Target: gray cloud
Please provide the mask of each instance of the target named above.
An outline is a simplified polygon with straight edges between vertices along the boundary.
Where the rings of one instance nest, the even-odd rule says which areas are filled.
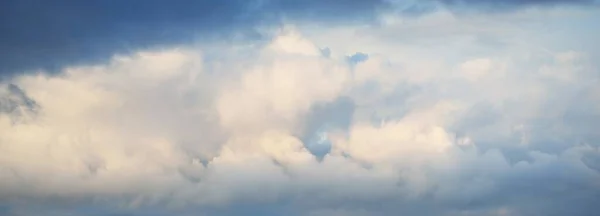
[[[313,107],[308,115],[301,137],[301,139],[310,151],[318,157],[322,159],[331,149],[331,143],[327,143],[327,140],[322,140],[324,135],[332,131],[341,130],[347,132],[352,122],[352,118],[355,106],[350,98],[343,97],[331,102],[322,104],[317,104]]]
[[[85,1],[61,0],[52,2],[33,0],[9,0],[0,2],[0,60],[0,73],[19,73],[25,70],[47,69],[58,70],[67,65],[105,61],[116,53],[129,53],[143,49],[161,47],[191,42],[197,40],[234,39],[240,36],[247,39],[258,40],[267,36],[255,31],[255,27],[277,25],[283,17],[298,20],[311,20],[324,23],[349,22],[367,19],[386,3],[378,0],[370,1],[338,1],[334,0],[316,1],[298,1],[294,0],[272,1],[253,0],[199,1],[183,0],[171,1],[153,0],[141,2],[125,1],[103,1],[99,0]]]
[[[35,0],[9,0],[0,2],[0,71],[1,77],[26,71],[40,69],[57,71],[67,65],[100,62],[107,61],[113,54],[120,53],[124,54],[146,49],[188,43],[195,41],[248,39],[253,40],[267,40],[270,36],[258,31],[254,27],[279,25],[283,18],[295,20],[309,20],[323,24],[344,23],[371,20],[379,12],[393,8],[386,0],[354,1],[327,0],[323,1],[279,0],[258,0],[196,1],[184,0],[170,1],[154,0],[139,2],[86,1],[62,0],[52,2]],[[477,9],[488,7],[492,10],[500,8],[517,8],[530,5],[581,4],[591,3],[591,0],[577,0],[573,1],[557,0],[500,1],[438,0],[444,5],[452,7],[456,6]],[[428,6],[431,1],[400,3],[404,5],[401,13],[418,15],[435,11],[436,7]]]

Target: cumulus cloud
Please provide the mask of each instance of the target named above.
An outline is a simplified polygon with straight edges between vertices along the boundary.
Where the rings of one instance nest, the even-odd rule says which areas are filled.
[[[0,213],[28,215],[110,213],[173,215],[237,215],[241,214],[292,215],[594,215],[600,191],[598,120],[600,103],[597,64],[589,59],[593,51],[570,44],[559,46],[565,35],[536,40],[546,33],[538,28],[540,11],[527,11],[509,15],[481,15],[479,22],[442,11],[426,17],[412,18],[386,18],[377,26],[350,26],[328,29],[311,26],[284,26],[269,43],[247,46],[218,44],[221,56],[195,46],[147,50],[125,55],[115,55],[106,63],[65,67],[57,76],[41,73],[16,76],[0,84],[0,199],[8,207]],[[528,20],[530,28],[509,24],[512,19]],[[573,19],[572,13],[551,13],[546,16]],[[407,40],[389,39],[405,33]],[[514,28],[513,36],[504,32]]]

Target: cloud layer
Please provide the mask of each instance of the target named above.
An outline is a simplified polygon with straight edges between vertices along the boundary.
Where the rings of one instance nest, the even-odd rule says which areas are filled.
[[[270,37],[255,28],[266,28],[279,25],[284,19],[305,20],[317,20],[324,23],[351,22],[368,19],[374,16],[376,11],[384,5],[385,1],[346,1],[342,2],[333,0],[307,1],[266,1],[258,0],[198,1],[180,0],[168,3],[160,0],[137,2],[78,1],[64,0],[53,2],[27,0],[23,1],[11,1],[0,2],[0,30],[3,34],[0,44],[1,73],[8,74],[20,73],[24,70],[59,70],[68,65],[105,62],[115,53],[132,53],[142,49],[184,44],[196,41],[210,41],[216,38],[233,40],[246,39],[262,40]]]
[[[117,55],[102,63],[68,66],[55,75],[44,73],[13,76],[0,84],[0,213],[8,215],[175,215],[399,215],[595,215],[600,195],[600,134],[594,129],[600,126],[600,79],[595,40],[574,40],[586,32],[591,39],[600,34],[585,26],[565,25],[562,21],[585,23],[598,18],[598,12],[573,9],[531,9],[502,14],[481,14],[458,16],[445,10],[418,17],[379,16],[376,25],[346,25],[330,28],[300,22],[276,30],[272,39],[258,43],[252,40],[158,48]],[[302,8],[317,7],[309,4],[280,4],[278,8],[307,16]],[[548,22],[556,29],[571,29],[554,34],[547,34]],[[365,6],[361,2],[347,6],[348,12]]]
[[[391,12],[406,15],[422,15],[441,10],[450,9],[459,14],[466,11],[507,11],[531,7],[572,5],[589,7],[598,5],[594,0],[513,0],[509,1],[493,0],[480,1],[462,0],[374,0],[364,1],[352,0],[346,1],[330,0],[228,0],[224,2],[216,0],[201,1],[179,0],[169,3],[159,0],[153,0],[141,2],[110,2],[99,0],[84,1],[62,0],[53,2],[30,0],[11,0],[0,2],[0,31],[3,32],[0,42],[0,79],[27,71],[41,70],[57,73],[67,66],[106,63],[114,53],[132,54],[140,50],[160,48],[197,42],[203,42],[219,40],[270,40],[272,36],[263,29],[279,28],[285,22],[316,22],[322,25],[334,25],[354,23],[369,23],[383,12]]]

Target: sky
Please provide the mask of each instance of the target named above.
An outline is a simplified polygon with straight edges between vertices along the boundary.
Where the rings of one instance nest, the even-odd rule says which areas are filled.
[[[498,216],[560,215],[595,216],[600,212],[600,100],[600,2],[591,0],[270,0],[74,1],[0,0],[0,216],[142,216],[241,215],[340,216],[387,215]]]

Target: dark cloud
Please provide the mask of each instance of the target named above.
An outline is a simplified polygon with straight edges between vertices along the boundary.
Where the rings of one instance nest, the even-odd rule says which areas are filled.
[[[29,70],[44,69],[48,70],[59,69],[66,65],[92,62],[106,60],[116,53],[125,53],[141,49],[180,44],[194,40],[204,40],[230,38],[258,39],[268,37],[255,32],[253,26],[278,24],[282,17],[331,23],[363,21],[373,17],[379,11],[392,8],[385,0],[250,0],[206,0],[202,1],[186,0],[166,1],[162,0],[134,1],[111,1],[93,0],[87,1],[65,0],[50,1],[34,0],[8,0],[0,2],[0,75],[8,75]],[[531,5],[575,4],[593,3],[593,0],[510,0],[506,1],[492,0],[436,0],[446,6],[462,6],[478,8],[486,7],[491,9],[504,8],[512,8]],[[433,11],[435,7],[428,3],[437,1],[424,1],[403,6],[401,13],[408,14],[421,14]]]
[[[9,118],[13,124],[17,124],[26,121],[37,114],[41,107],[32,99],[20,88],[13,84],[8,84],[5,92],[0,89],[0,114],[6,114]]]
[[[258,0],[209,0],[203,1],[185,0],[167,1],[159,0],[137,1],[111,1],[95,0],[87,1],[65,0],[51,1],[29,0],[9,0],[0,2],[0,73],[5,75],[19,71],[41,69],[60,69],[63,65],[105,60],[115,53],[124,53],[146,48],[153,48],[159,45],[174,45],[195,40],[204,40],[230,38],[241,35],[245,38],[261,38],[260,34],[253,32],[253,26],[277,24],[282,17],[293,19],[311,19],[327,22],[354,21],[370,17],[385,4],[383,0],[362,1],[354,0],[349,1],[331,0],[284,0],[280,1]]]

